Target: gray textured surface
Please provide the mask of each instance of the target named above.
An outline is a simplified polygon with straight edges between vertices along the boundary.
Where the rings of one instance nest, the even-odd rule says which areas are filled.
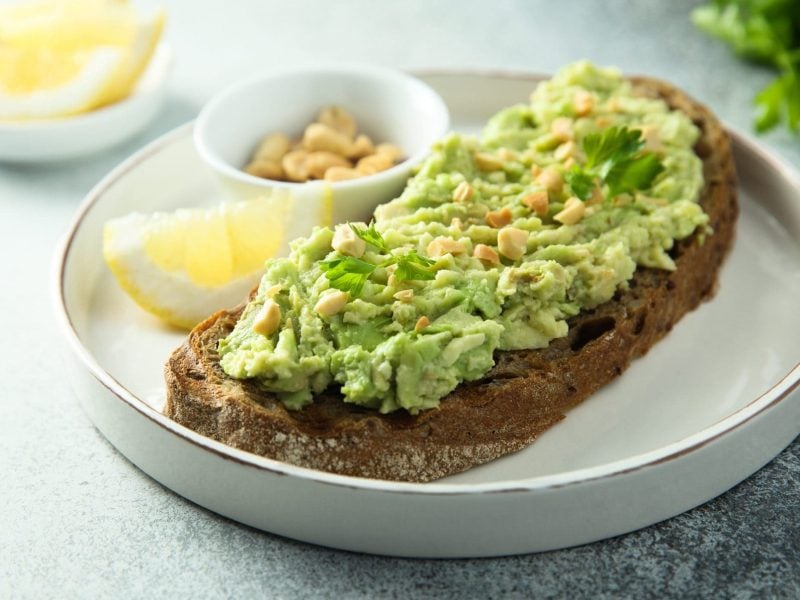
[[[400,67],[508,67],[547,72],[580,57],[671,80],[710,105],[725,120],[744,131],[750,127],[750,97],[770,78],[767,72],[738,62],[719,44],[695,32],[686,17],[693,3],[657,1],[559,2],[367,2],[165,1],[172,20],[167,34],[177,53],[168,103],[159,119],[138,137],[108,153],[70,164],[29,167],[0,165],[0,281],[4,282],[0,303],[6,342],[0,346],[4,380],[0,403],[0,597],[355,597],[528,597],[534,594],[555,597],[800,597],[800,442],[796,441],[766,468],[715,501],[664,523],[615,539],[565,551],[498,559],[441,561],[403,560],[357,555],[310,546],[249,529],[200,509],[158,485],[127,462],[94,430],[63,383],[57,335],[50,316],[49,273],[52,248],[82,196],[114,165],[150,139],[193,117],[201,104],[221,86],[266,65],[310,63],[318,59],[368,61]],[[800,141],[778,131],[762,141],[794,166],[800,164]]]

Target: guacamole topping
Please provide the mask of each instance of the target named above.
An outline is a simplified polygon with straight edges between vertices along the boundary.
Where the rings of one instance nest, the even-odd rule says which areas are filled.
[[[344,401],[388,413],[402,408],[413,414],[433,408],[461,382],[482,378],[492,367],[494,351],[539,348],[568,332],[568,318],[605,302],[624,289],[638,266],[671,270],[676,267],[668,252],[676,242],[707,226],[707,217],[697,202],[702,183],[702,164],[691,148],[700,133],[685,114],[670,110],[663,101],[638,97],[617,71],[582,62],[570,65],[536,88],[529,103],[506,108],[491,118],[479,139],[453,133],[436,144],[400,197],[376,209],[373,231],[380,240],[371,244],[366,223],[338,232],[323,227],[294,242],[289,257],[269,260],[258,291],[230,335],[218,343],[222,369],[233,378],[252,378],[292,409],[300,409],[330,385],[339,387]],[[638,140],[637,163],[624,174],[610,162],[592,166],[599,142],[632,134]],[[342,275],[338,280],[331,274],[337,264]],[[638,177],[647,168],[651,176]]]

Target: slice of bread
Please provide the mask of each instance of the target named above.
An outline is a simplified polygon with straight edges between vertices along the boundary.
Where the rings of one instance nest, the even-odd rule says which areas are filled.
[[[672,254],[678,268],[673,272],[643,268],[637,270],[628,290],[593,310],[571,318],[568,337],[555,340],[545,349],[495,353],[496,365],[482,380],[463,384],[441,401],[440,407],[412,416],[402,411],[386,415],[343,402],[332,388],[300,411],[290,411],[251,381],[228,378],[219,366],[216,342],[229,334],[244,306],[216,313],[196,327],[183,345],[173,352],[165,368],[167,391],[166,415],[201,434],[240,449],[299,466],[348,475],[382,479],[423,482],[456,473],[526,447],[545,430],[564,418],[564,413],[623,372],[632,360],[646,353],[686,313],[714,295],[719,269],[732,243],[737,213],[734,166],[728,136],[709,110],[669,84],[646,78],[632,79],[639,94],[663,98],[672,107],[687,113],[703,132],[694,149],[703,162],[705,183],[700,200],[714,233],[702,239],[698,233],[676,244]]]

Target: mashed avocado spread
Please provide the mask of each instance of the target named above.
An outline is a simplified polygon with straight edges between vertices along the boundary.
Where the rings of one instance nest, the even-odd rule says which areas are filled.
[[[637,97],[618,72],[582,62],[568,66],[535,90],[529,103],[504,109],[489,120],[480,139],[453,134],[438,142],[399,198],[377,208],[373,227],[341,225],[336,232],[324,227],[293,243],[290,257],[268,261],[256,298],[249,303],[232,333],[218,344],[222,368],[233,378],[252,378],[292,409],[300,409],[331,384],[340,386],[343,400],[387,413],[402,408],[413,414],[435,406],[461,382],[481,378],[493,365],[494,350],[537,349],[568,333],[567,319],[611,299],[617,290],[625,289],[637,266],[675,269],[668,249],[708,222],[697,201],[702,184],[702,164],[691,148],[700,133],[685,114],[670,110],[664,101]]]

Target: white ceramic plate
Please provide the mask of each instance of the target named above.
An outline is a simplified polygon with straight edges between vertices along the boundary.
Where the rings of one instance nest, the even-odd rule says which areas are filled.
[[[163,417],[159,411],[164,399],[162,363],[184,335],[165,328],[134,305],[117,287],[101,258],[101,230],[104,220],[135,210],[157,210],[218,200],[213,176],[204,169],[192,145],[190,124],[161,138],[118,167],[90,193],[76,217],[56,261],[54,279],[57,314],[76,365],[70,371],[78,397],[96,426],[125,456],[157,480],[196,503],[247,524],[301,540],[352,550],[395,555],[439,557],[500,555],[545,550],[585,543],[630,531],[683,512],[722,493],[768,462],[800,432],[800,310],[800,180],[745,136],[732,134],[741,182],[741,214],[734,251],[723,268],[718,296],[683,319],[674,330],[616,381],[590,398],[527,450],[431,484],[406,484],[339,476],[295,467],[239,451],[205,438]],[[447,101],[456,129],[474,131],[498,108],[525,100],[537,81],[534,76],[472,73],[442,73],[423,76]]]
[[[172,57],[171,48],[165,43],[161,43],[156,50],[147,68],[130,96],[111,105],[83,114],[59,119],[18,122],[0,122],[0,160],[23,163],[63,160],[87,155],[120,143],[145,127],[157,113],[163,102],[164,91]]]

